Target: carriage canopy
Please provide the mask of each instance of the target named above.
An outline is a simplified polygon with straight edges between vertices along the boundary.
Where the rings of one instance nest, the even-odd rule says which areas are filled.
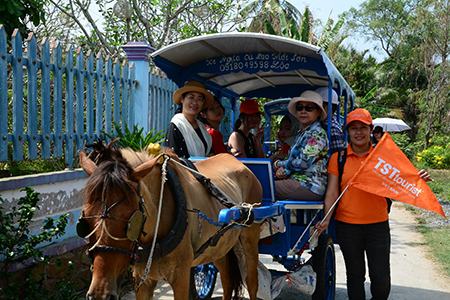
[[[303,90],[326,86],[331,86],[340,94],[347,98],[354,99],[354,94],[348,84],[322,49],[316,46],[288,38],[272,35],[256,33],[233,32],[205,35],[184,40],[171,44],[151,54],[156,66],[165,72],[167,76],[180,86],[189,80],[196,80],[201,82],[218,96],[235,99],[240,96],[247,97],[263,97],[275,99],[298,96]]]

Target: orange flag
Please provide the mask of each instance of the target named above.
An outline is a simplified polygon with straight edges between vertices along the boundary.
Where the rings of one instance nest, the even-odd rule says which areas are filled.
[[[410,204],[428,210],[433,211],[445,217],[445,214],[435,195],[425,181],[418,175],[418,171],[405,155],[398,147],[386,131],[382,138],[375,148],[366,159],[364,163],[349,182],[349,185],[364,191]]]

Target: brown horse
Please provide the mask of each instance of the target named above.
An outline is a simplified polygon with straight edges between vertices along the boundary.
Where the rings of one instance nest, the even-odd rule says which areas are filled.
[[[85,201],[83,209],[81,231],[83,236],[89,238],[89,252],[93,262],[92,279],[86,299],[117,299],[118,280],[137,256],[144,256],[133,264],[133,275],[136,283],[136,299],[152,299],[155,286],[159,280],[165,280],[171,285],[175,299],[189,299],[190,275],[191,267],[201,264],[213,262],[220,272],[224,292],[223,299],[231,299],[233,292],[236,298],[239,285],[243,283],[238,272],[233,270],[238,264],[232,262],[233,247],[240,246],[245,254],[246,284],[250,299],[256,299],[258,284],[257,271],[258,255],[259,225],[236,226],[225,232],[218,242],[210,245],[200,253],[199,250],[219,229],[216,224],[200,217],[199,210],[210,219],[217,221],[218,212],[225,207],[205,189],[194,177],[191,172],[178,164],[176,155],[166,149],[158,156],[151,156],[144,152],[136,152],[129,150],[116,150],[109,146],[96,153],[97,159],[92,160],[83,151],[80,155],[80,164],[89,177],[85,190]],[[208,178],[236,204],[261,202],[262,189],[258,180],[248,168],[232,156],[227,154],[221,154],[196,163],[199,172]],[[155,235],[155,228],[157,228],[157,241],[169,240],[165,247],[156,247],[153,253],[150,270],[146,272],[146,266],[151,256],[135,250],[139,248],[150,249]],[[162,185],[162,167],[164,160],[178,182],[169,189],[167,183]],[[181,213],[175,197],[182,198],[186,200]],[[157,222],[160,195],[162,200],[159,226]],[[182,226],[174,228],[174,223]]]

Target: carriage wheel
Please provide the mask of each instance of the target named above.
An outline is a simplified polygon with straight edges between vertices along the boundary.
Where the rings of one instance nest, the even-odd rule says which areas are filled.
[[[318,245],[315,249],[312,254],[313,268],[317,275],[316,289],[313,295],[312,294],[312,299],[322,299],[331,300],[335,299],[336,277],[336,270],[335,253],[333,241],[331,237],[325,234],[324,234],[319,237],[319,241]]]
[[[210,299],[214,291],[218,271],[214,265],[210,263],[210,264],[199,265],[191,269],[190,288],[190,299],[193,300]]]

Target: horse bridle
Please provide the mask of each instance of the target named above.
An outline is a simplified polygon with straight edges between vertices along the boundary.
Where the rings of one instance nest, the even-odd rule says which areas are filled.
[[[122,198],[108,207],[105,200],[104,195],[102,195],[103,211],[101,215],[84,216],[84,209],[76,225],[76,230],[79,237],[87,239],[90,237],[100,228],[101,232],[100,236],[94,244],[94,245],[87,250],[88,255],[93,260],[95,253],[103,252],[112,253],[117,253],[129,256],[133,264],[135,260],[139,236],[143,233],[143,227],[145,223],[146,217],[145,207],[143,198],[139,192],[139,184],[137,189],[132,189],[139,198],[139,208],[134,211],[128,220],[116,217],[110,213],[113,208],[124,200]],[[106,223],[107,219],[124,222],[127,222],[126,238],[121,238],[113,236],[108,230]],[[132,246],[131,249],[126,249],[117,247],[102,245],[99,244],[102,238],[105,232],[111,239],[118,241],[123,241],[128,240],[132,242]],[[90,230],[87,219],[98,219],[94,229]]]

